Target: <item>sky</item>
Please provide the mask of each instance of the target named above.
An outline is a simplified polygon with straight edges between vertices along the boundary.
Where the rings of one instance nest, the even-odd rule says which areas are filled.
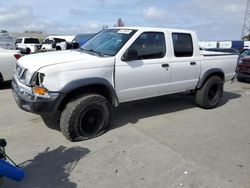
[[[90,33],[100,31],[104,25],[111,27],[115,25],[120,17],[126,26],[149,27],[163,27],[195,30],[198,34],[199,40],[236,40],[240,39],[246,6],[248,0],[211,0],[207,1],[203,0],[19,0],[0,0],[0,29],[4,29],[10,32],[22,32],[26,30],[38,30],[48,34],[55,34],[74,35],[80,33]]]

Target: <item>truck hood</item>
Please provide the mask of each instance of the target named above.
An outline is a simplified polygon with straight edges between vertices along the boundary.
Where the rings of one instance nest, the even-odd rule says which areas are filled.
[[[83,61],[83,63],[85,62],[94,61],[98,59],[100,59],[100,57],[81,52],[82,51],[70,50],[66,50],[66,51],[46,52],[45,53],[33,54],[24,56],[18,60],[18,63],[23,67],[30,70],[32,72],[34,72],[40,69],[40,68],[52,65],[64,63],[68,63],[76,61]]]

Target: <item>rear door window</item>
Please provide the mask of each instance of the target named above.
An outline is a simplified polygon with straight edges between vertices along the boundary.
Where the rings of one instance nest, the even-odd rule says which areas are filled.
[[[193,44],[191,34],[181,33],[172,33],[172,37],[174,49],[174,53],[175,57],[189,57],[193,56]]]
[[[39,40],[34,38],[25,38],[24,43],[27,44],[35,44],[39,43]]]
[[[55,42],[58,43],[62,42],[66,42],[66,40],[64,39],[58,38],[54,38]]]

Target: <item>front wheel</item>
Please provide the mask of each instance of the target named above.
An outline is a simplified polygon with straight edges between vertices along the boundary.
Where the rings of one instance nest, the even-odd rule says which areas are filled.
[[[68,140],[73,141],[79,141],[88,139],[96,137],[104,133],[108,128],[110,122],[111,116],[111,106],[108,100],[104,97],[100,95],[94,94],[86,94],[72,100],[72,101],[67,104],[64,110],[61,115],[60,124],[61,132]]]
[[[26,54],[31,54],[31,51],[28,47],[26,50]]]
[[[217,76],[212,76],[205,82],[201,89],[197,90],[195,97],[195,102],[197,105],[198,106],[202,108],[209,109],[215,108],[219,103],[222,97],[223,91],[223,82],[221,78]]]

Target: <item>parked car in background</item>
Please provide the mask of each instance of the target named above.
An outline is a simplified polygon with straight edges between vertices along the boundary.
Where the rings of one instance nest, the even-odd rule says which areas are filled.
[[[21,51],[21,53],[30,54],[30,53],[34,53],[39,49],[41,48],[41,45],[38,39],[39,38],[25,37],[21,37],[16,39],[16,49]]]
[[[13,75],[13,73],[14,67],[17,61],[21,56],[20,52],[15,50],[8,50],[1,48],[0,49],[0,85],[3,81],[7,81],[12,79]]]
[[[245,57],[250,56],[250,49],[246,50],[240,55],[243,57]]]
[[[250,56],[248,57],[244,57],[240,59],[237,67],[237,80],[239,81],[243,81],[250,80]]]
[[[52,37],[47,37],[42,44],[41,50],[51,51],[54,50],[65,50],[69,48],[69,45],[65,39]]]
[[[57,38],[64,39],[66,42],[71,43],[72,41],[75,37],[74,35],[51,35],[46,38]]]
[[[15,50],[15,38],[9,34],[6,30],[0,30],[0,47],[6,49]]]
[[[97,33],[89,33],[87,34],[77,34],[75,37],[72,41],[72,43],[77,43],[79,46],[80,47],[84,44]]]

